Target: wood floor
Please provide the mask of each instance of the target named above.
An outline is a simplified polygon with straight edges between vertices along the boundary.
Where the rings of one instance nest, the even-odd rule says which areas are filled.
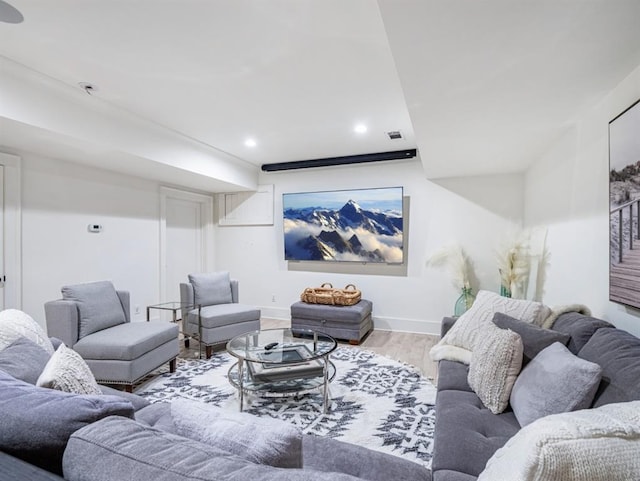
[[[611,266],[610,273],[610,300],[630,305],[638,305],[640,297],[640,249],[637,244],[639,240],[634,238],[634,245],[636,246],[633,250],[625,249],[623,257],[623,262]]]
[[[439,337],[433,335],[397,332],[374,330],[363,340],[359,346],[352,346],[345,342],[340,342],[339,345],[356,349],[360,348],[368,350],[389,358],[409,364],[419,369],[425,378],[436,379],[437,365],[429,359],[429,351],[434,344],[438,342]],[[290,321],[286,321],[267,319],[261,319],[261,329],[289,327]],[[182,347],[181,357],[189,358],[198,357],[198,342],[191,342],[189,349]],[[221,350],[225,348],[223,344],[213,350]]]

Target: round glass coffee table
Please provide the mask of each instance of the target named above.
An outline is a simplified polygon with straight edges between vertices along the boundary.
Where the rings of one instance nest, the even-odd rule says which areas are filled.
[[[336,349],[337,343],[331,336],[310,330],[284,328],[252,331],[235,337],[227,343],[227,351],[239,360],[229,369],[228,377],[230,384],[238,389],[240,398],[240,411],[243,411],[244,394],[253,394],[264,397],[282,397],[303,395],[314,390],[323,389],[323,412],[327,413],[329,401],[329,384],[336,374],[336,368],[329,358],[330,353]]]

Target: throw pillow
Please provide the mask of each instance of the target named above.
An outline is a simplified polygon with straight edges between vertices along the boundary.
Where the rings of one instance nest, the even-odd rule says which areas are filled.
[[[561,315],[554,323],[552,327],[554,331],[566,333],[570,336],[570,340],[567,344],[568,349],[574,354],[578,353],[597,331],[603,328],[611,328],[615,326],[603,320],[583,315],[577,312],[569,312]]]
[[[538,302],[514,299],[503,297],[491,292],[481,290],[471,308],[462,315],[442,339],[431,349],[430,354],[432,360],[437,361],[445,359],[469,364],[471,360],[471,354],[479,337],[483,335],[487,325],[491,324],[494,314],[500,312],[529,323],[539,325],[549,316],[550,308]]]
[[[640,338],[624,330],[615,328],[603,328],[597,330],[592,337],[579,352],[578,356],[582,359],[596,363],[603,369],[602,375],[603,379],[594,398],[593,406],[598,407],[606,404],[636,400],[640,400]]]
[[[58,338],[54,337],[51,337],[49,338],[52,344],[54,351],[57,350],[60,345],[64,343],[63,341]]]
[[[79,315],[79,328],[78,333],[80,339],[88,335],[126,322],[124,310],[116,291],[112,283],[108,281],[100,281],[95,282],[62,287],[61,291],[64,299],[75,301],[77,304]]]
[[[49,389],[40,388],[14,378],[0,370],[0,450],[53,472],[61,473],[62,456],[69,437],[77,430],[104,417],[115,415],[132,418],[134,412],[131,403],[114,396],[92,396],[71,394]]]
[[[626,403],[611,404],[597,408],[553,415],[539,419],[523,428],[488,460],[485,470],[478,476],[478,481],[552,480],[626,481],[640,479],[640,400]]]
[[[171,414],[178,434],[205,443],[222,450],[239,456],[251,462],[285,468],[302,468],[302,435],[300,430],[291,424],[275,419],[258,417],[245,413],[227,411],[216,407],[195,401],[180,399],[171,402]]]
[[[525,426],[544,416],[583,409],[590,407],[601,380],[602,370],[599,365],[579,358],[571,353],[565,346],[559,343],[555,343],[542,351],[525,367],[516,381],[512,391],[510,401],[513,412],[521,426]]]
[[[45,387],[71,393],[99,395],[102,393],[89,367],[79,354],[62,344],[51,357],[37,380],[36,385],[40,387]]]
[[[35,343],[51,355],[54,351],[53,346],[44,331],[37,322],[36,322],[27,314],[21,311],[14,309],[8,309],[0,312],[0,350],[4,349],[19,337],[25,337]]]
[[[45,367],[50,357],[46,351],[36,344],[28,339],[23,337],[19,337],[8,346],[0,352],[0,369],[11,375],[15,378],[35,385],[39,376]]]
[[[188,278],[194,289],[194,304],[203,306],[232,303],[232,296],[230,280],[230,276],[228,272],[216,272],[214,273],[189,274]]]
[[[518,334],[512,331],[501,329],[489,322],[473,352],[468,375],[468,384],[487,408],[494,414],[502,413],[508,405],[511,391],[521,368],[523,352],[522,340]]]
[[[539,327],[533,324],[524,322],[502,313],[496,313],[493,318],[493,323],[503,329],[509,329],[517,333],[521,336],[523,343],[523,367],[529,363],[539,352],[555,342],[559,342],[565,345],[569,342],[570,336],[567,334]]]

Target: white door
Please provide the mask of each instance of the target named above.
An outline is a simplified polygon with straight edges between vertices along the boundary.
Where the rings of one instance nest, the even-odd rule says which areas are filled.
[[[5,272],[4,261],[5,249],[4,226],[4,167],[0,164],[0,310],[3,310],[5,305],[5,291],[4,287],[5,283]]]
[[[20,309],[22,305],[21,286],[21,192],[20,157],[0,152],[0,309],[9,308]]]
[[[162,188],[162,242],[161,255],[164,261],[161,271],[161,302],[180,301],[179,283],[188,282],[188,274],[198,272],[204,272],[211,270],[212,252],[212,197],[166,188]]]
[[[188,274],[203,271],[203,238],[201,216],[201,206],[199,202],[177,199],[167,199],[166,212],[166,290],[167,300],[180,300],[179,283],[187,281]]]

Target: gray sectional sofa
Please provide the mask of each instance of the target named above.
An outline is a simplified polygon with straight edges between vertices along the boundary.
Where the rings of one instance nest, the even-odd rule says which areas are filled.
[[[493,454],[521,429],[511,408],[500,414],[492,414],[483,404],[467,383],[468,366],[458,362],[444,360],[439,362],[436,408],[436,417],[432,474],[434,481],[475,481]],[[565,340],[567,348],[578,357],[597,364],[602,368],[602,378],[591,407],[597,407],[611,403],[640,400],[640,339],[623,330],[617,329],[608,322],[574,312],[570,312],[559,316],[552,327],[552,331],[568,335]],[[442,324],[442,337],[449,330],[456,320],[446,317]],[[527,352],[525,341],[525,357]]]
[[[152,480],[156,481],[217,480],[233,481],[260,480],[296,481],[309,480],[430,481],[430,472],[421,465],[400,458],[328,438],[303,435],[291,449],[297,465],[286,468],[252,462],[239,455],[233,455],[214,444],[179,435],[168,403],[150,403],[138,396],[102,386],[103,395],[79,395],[38,387],[20,378],[34,378],[27,359],[8,359],[10,351],[22,356],[26,352],[24,344],[0,351],[0,480],[38,480],[66,479],[70,481],[99,481]],[[33,353],[41,349],[32,343]]]

